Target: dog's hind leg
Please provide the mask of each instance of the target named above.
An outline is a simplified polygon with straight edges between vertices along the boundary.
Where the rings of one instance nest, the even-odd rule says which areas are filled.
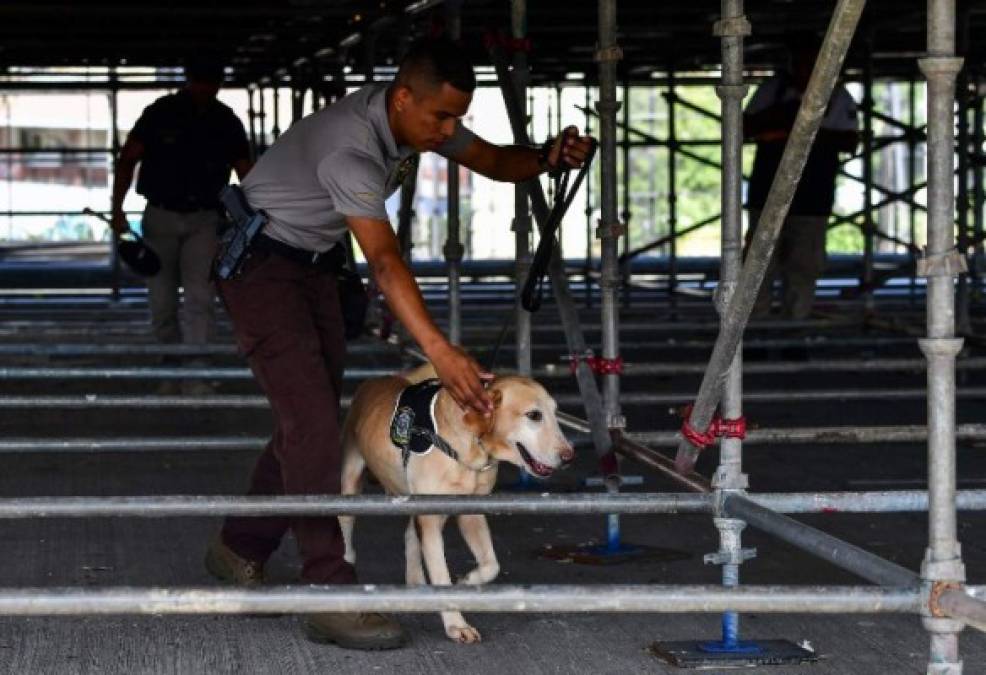
[[[442,530],[447,517],[443,515],[417,516],[420,530],[422,553],[431,583],[438,586],[451,585],[451,580],[444,551],[444,544],[442,536]],[[478,631],[468,624],[460,612],[442,612],[441,615],[447,636],[453,640],[462,643],[472,643],[480,641],[480,635]]]
[[[499,573],[500,569],[492,543],[491,536],[486,517],[482,515],[458,515],[458,525],[462,535],[477,563],[477,567],[460,579],[458,584],[477,585],[488,583],[495,579]]]
[[[410,517],[405,534],[406,566],[406,583],[409,585],[423,585],[427,583],[423,566],[421,544],[416,530],[415,517]]]
[[[344,458],[341,476],[341,494],[346,495],[356,495],[361,493],[366,466],[365,460],[351,441],[344,444]],[[353,536],[355,517],[350,515],[340,515],[338,518],[344,539],[345,545],[344,559],[351,564],[355,563],[356,554],[354,545]]]

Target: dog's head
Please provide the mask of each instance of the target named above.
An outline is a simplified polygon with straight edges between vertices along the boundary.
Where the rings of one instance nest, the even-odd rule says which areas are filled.
[[[544,388],[532,379],[518,376],[507,376],[495,380],[488,388],[496,410],[487,418],[472,412],[465,413],[465,422],[495,460],[510,462],[538,476],[544,477],[574,460],[574,448],[560,431],[556,415],[557,404]]]

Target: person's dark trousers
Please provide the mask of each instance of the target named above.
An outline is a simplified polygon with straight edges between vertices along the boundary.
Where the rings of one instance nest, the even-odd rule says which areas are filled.
[[[253,252],[240,277],[218,282],[220,294],[232,319],[237,343],[271,404],[275,425],[273,437],[260,457],[253,473],[248,495],[317,494],[339,494],[341,470],[340,397],[345,349],[344,331],[334,273],[310,268],[273,253]],[[289,527],[293,529],[303,561],[302,580],[311,583],[354,583],[355,569],[343,559],[344,543],[337,517],[269,518],[229,517],[222,530],[222,541],[245,559],[263,562],[275,551]]]

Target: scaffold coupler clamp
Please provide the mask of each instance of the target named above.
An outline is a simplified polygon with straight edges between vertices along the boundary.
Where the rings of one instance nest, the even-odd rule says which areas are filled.
[[[939,606],[939,599],[944,592],[951,590],[963,590],[966,579],[965,567],[961,557],[961,544],[956,541],[952,559],[934,561],[930,560],[930,550],[926,551],[926,555],[921,567],[922,586],[921,591],[921,609],[922,623],[929,632],[940,633],[959,633],[965,625],[962,621],[946,616]]]
[[[692,427],[690,419],[693,406],[688,404],[682,412],[682,422],[681,433],[682,437],[695,447],[701,450],[715,443],[718,438],[730,438],[745,439],[747,426],[745,417],[741,417],[729,419],[723,419],[719,415],[715,415],[706,430],[702,431]]]
[[[704,555],[703,560],[705,564],[726,565],[739,565],[748,560],[755,558],[757,554],[756,548],[742,548],[741,543],[741,534],[746,525],[744,521],[738,519],[716,517],[713,523],[720,533],[720,550]]]
[[[583,354],[571,354],[566,358],[569,362],[571,371],[574,374],[578,371],[579,364],[583,362],[587,364],[593,373],[603,375],[622,375],[624,363],[622,357],[618,356],[614,358],[607,358],[595,355],[592,349],[587,349]]]
[[[713,28],[713,34],[718,37],[746,37],[751,35],[752,29],[751,24],[745,15],[738,15],[740,16],[728,17],[715,21]]]
[[[939,253],[929,253],[926,246],[923,255],[917,260],[916,267],[917,275],[923,277],[952,277],[968,272],[967,260],[964,255],[955,247]]]

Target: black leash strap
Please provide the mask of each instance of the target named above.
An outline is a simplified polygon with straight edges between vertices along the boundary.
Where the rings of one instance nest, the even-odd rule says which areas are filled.
[[[532,313],[537,312],[542,303],[545,279],[550,261],[555,245],[557,232],[563,218],[575,197],[578,190],[587,175],[596,151],[597,144],[593,139],[588,153],[574,180],[570,183],[571,169],[563,168],[553,175],[555,186],[554,202],[550,213],[541,231],[541,237],[530,269],[522,290],[521,301],[525,310]]]

